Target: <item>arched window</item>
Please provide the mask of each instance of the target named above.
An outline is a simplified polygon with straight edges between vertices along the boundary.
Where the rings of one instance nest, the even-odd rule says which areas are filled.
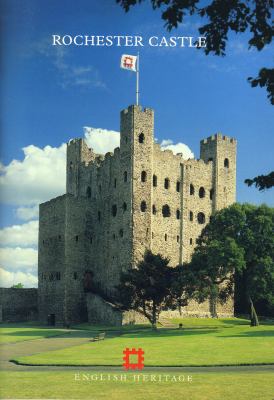
[[[191,210],[189,213],[189,220],[192,221],[193,221],[193,213]]]
[[[152,207],[152,211],[153,215],[156,215],[157,211],[156,207],[154,204]]]
[[[114,218],[117,214],[117,205],[112,205],[112,214]]]
[[[179,219],[180,219],[180,211],[178,208],[176,211],[176,218]]]
[[[146,211],[147,207],[147,205],[145,201],[142,201],[140,207],[141,211],[144,212]]]
[[[127,171],[124,171],[124,182],[127,182]]]
[[[101,219],[101,213],[102,212],[98,211],[98,221],[102,220]]]
[[[147,178],[147,174],[146,171],[142,171],[141,174],[141,180],[142,182],[146,182]]]
[[[71,160],[69,166],[70,170],[72,170],[73,166],[73,162]]]
[[[156,187],[157,187],[157,176],[155,175],[153,175],[153,186]]]
[[[120,237],[123,237],[123,229],[120,229],[119,232]]]
[[[139,143],[144,143],[144,140],[145,138],[143,133],[140,133],[139,138],[138,136]]]
[[[213,158],[211,157],[209,158],[208,159],[208,163],[209,161],[213,162]]]
[[[168,178],[165,178],[164,183],[164,188],[167,189],[169,188],[170,184],[170,182]]]
[[[179,235],[177,235],[177,243],[179,243],[179,239],[180,239]]]
[[[170,208],[167,204],[163,206],[162,209],[162,213],[163,217],[170,217],[171,213],[170,212]]]
[[[224,166],[225,168],[229,168],[229,160],[230,159],[226,158],[224,160]]]
[[[205,196],[205,191],[204,187],[200,187],[199,190],[199,196],[200,198],[204,198]]]
[[[114,188],[118,187],[117,186],[117,179],[115,177],[114,182]]]
[[[194,195],[195,192],[194,187],[191,183],[190,185],[190,195]]]
[[[214,189],[211,189],[210,192],[210,200],[214,199],[213,198],[214,193]]]
[[[167,241],[167,234],[165,234],[165,241]]]
[[[180,181],[177,181],[176,186],[176,191],[179,192],[180,192]]]
[[[197,219],[199,224],[204,224],[205,222],[205,214],[201,212],[200,211],[197,215]]]
[[[127,205],[124,201],[122,208],[124,212],[127,210]]]
[[[191,246],[193,244],[193,240],[194,239],[190,238],[189,243]]]
[[[87,198],[91,198],[91,188],[92,187],[88,186],[86,192],[86,194]]]

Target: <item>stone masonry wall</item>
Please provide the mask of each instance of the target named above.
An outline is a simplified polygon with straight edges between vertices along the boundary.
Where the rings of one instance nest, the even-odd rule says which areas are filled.
[[[0,307],[2,311],[2,321],[16,322],[36,320],[38,315],[38,308],[37,289],[33,288],[27,289],[29,288],[0,288]]]

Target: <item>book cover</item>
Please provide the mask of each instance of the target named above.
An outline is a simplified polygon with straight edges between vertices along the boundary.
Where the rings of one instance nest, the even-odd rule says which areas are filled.
[[[273,399],[274,330],[273,281],[274,271],[273,248],[273,73],[271,17],[273,6],[270,1],[177,1],[91,0],[67,1],[3,0],[1,6],[1,225],[0,229],[1,247],[1,345],[1,399],[152,399]]]

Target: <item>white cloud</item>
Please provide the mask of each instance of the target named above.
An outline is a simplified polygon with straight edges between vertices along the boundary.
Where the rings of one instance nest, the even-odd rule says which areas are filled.
[[[109,130],[98,128],[88,127],[84,127],[84,131],[85,137],[86,142],[89,147],[92,147],[95,153],[104,154],[107,152],[113,152],[115,148],[120,146],[120,133],[116,131]]]
[[[194,155],[190,148],[185,144],[181,143],[173,144],[173,141],[169,139],[167,140],[163,140],[161,143],[161,149],[164,150],[170,150],[175,154],[182,153],[182,158],[186,160],[190,158],[194,158]]]
[[[22,161],[14,160],[6,166],[1,165],[1,174],[0,178],[1,192],[1,202],[21,206],[34,206],[51,198],[63,194],[65,190],[65,173],[66,151],[66,145],[62,144],[59,148],[48,146],[42,149],[33,145],[28,146],[23,148],[24,158]]]
[[[8,227],[6,227],[0,230],[0,242],[2,246],[32,246],[32,245],[37,246],[38,238],[38,221],[31,221],[21,225],[15,225]]]
[[[32,220],[38,218],[39,213],[39,209],[38,205],[34,205],[36,206],[28,207],[18,207],[15,212],[17,217],[22,220],[29,221],[27,220]]]
[[[0,248],[0,258],[1,266],[8,270],[23,271],[32,272],[37,270],[38,258],[38,251],[32,248],[23,248],[19,247],[13,248],[9,247]]]
[[[11,272],[4,269],[0,267],[0,275],[1,287],[6,287],[8,288],[14,285],[14,284],[21,283],[26,287],[37,287],[38,283],[38,281],[37,276],[30,273],[20,272],[22,271],[16,272]]]

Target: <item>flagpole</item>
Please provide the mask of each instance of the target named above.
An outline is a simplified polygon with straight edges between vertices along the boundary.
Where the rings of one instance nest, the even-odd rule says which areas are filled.
[[[136,103],[138,107],[139,104],[139,51],[137,54],[137,62],[136,79]]]

